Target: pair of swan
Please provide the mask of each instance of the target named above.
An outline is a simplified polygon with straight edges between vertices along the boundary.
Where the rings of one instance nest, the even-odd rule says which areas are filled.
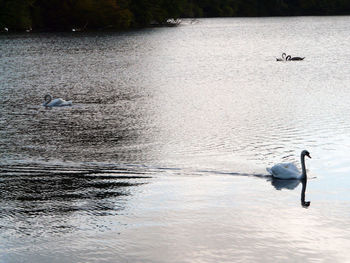
[[[44,101],[43,106],[48,107],[59,107],[68,106],[72,106],[72,101],[66,101],[60,98],[53,99],[51,95],[50,94],[46,94],[44,98],[45,102]]]
[[[282,54],[281,58],[276,58],[276,61],[300,61],[304,59],[306,57],[291,57],[289,54],[287,57],[286,53],[282,53]]]

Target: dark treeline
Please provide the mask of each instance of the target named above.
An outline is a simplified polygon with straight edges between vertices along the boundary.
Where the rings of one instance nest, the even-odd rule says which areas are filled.
[[[163,24],[168,18],[189,17],[195,18],[200,17],[224,17],[247,16],[285,16],[308,15],[341,15],[350,14],[350,0],[0,0],[0,29],[6,27],[10,30],[23,30],[32,28],[34,30],[71,30],[72,28],[89,29],[125,29],[133,27],[143,27],[155,23]]]

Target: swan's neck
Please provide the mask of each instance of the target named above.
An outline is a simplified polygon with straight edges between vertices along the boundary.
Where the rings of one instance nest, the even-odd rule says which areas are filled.
[[[46,95],[44,99],[45,99],[45,103],[44,104],[45,106],[49,104],[52,100],[52,99],[51,95]]]
[[[302,173],[302,178],[306,178],[306,172],[305,159],[305,155],[301,155],[301,159]]]

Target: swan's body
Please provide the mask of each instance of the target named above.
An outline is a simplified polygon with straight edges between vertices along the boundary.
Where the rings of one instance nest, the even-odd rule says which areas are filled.
[[[277,164],[270,168],[267,168],[267,170],[273,177],[281,179],[299,179],[306,178],[305,155],[311,158],[309,152],[305,150],[301,152],[301,160],[302,170],[301,174],[300,172],[296,166],[292,163],[281,163]]]
[[[276,58],[276,61],[286,61],[286,53],[282,53],[282,54],[281,58]]]
[[[304,59],[306,57],[291,57],[289,54],[286,58],[287,61],[300,61]]]
[[[279,163],[270,168],[267,168],[267,170],[273,177],[281,179],[301,179],[302,177],[302,175],[296,166],[292,163]]]
[[[45,95],[44,100],[45,98],[45,103],[44,101],[43,106],[48,107],[57,107],[70,106],[72,105],[72,101],[66,101],[60,98],[54,99],[52,99],[52,96],[48,94],[49,95]]]

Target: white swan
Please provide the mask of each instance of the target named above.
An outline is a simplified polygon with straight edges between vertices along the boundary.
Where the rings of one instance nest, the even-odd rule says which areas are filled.
[[[59,98],[52,100],[52,96],[50,94],[46,94],[44,98],[45,102],[44,101],[43,106],[48,107],[57,107],[68,106],[72,106],[72,101],[66,101],[60,98]]]
[[[277,164],[270,168],[266,168],[266,169],[273,177],[281,179],[299,179],[306,178],[305,155],[306,156],[310,158],[311,158],[310,154],[307,150],[303,150],[301,153],[301,160],[302,170],[301,174],[300,172],[296,166],[292,163],[283,163]]]
[[[276,58],[276,61],[286,61],[286,53],[282,53],[282,57],[280,58]]]

